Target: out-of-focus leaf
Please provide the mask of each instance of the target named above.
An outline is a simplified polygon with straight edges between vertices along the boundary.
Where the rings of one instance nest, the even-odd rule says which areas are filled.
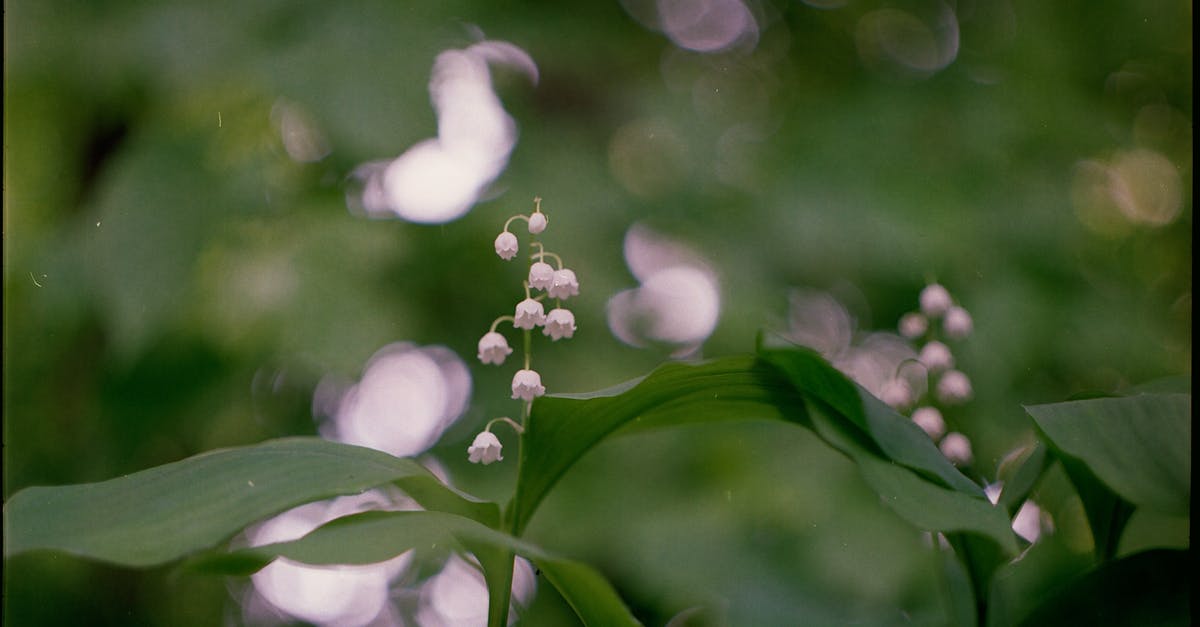
[[[317,565],[378,563],[412,549],[446,546],[462,547],[478,553],[481,549],[509,557],[505,563],[482,562],[484,569],[512,568],[511,555],[515,553],[530,559],[570,605],[585,625],[601,627],[639,624],[608,582],[589,566],[553,555],[530,543],[500,532],[465,517],[441,512],[419,511],[367,512],[335,520],[294,541],[241,549],[230,553],[206,555],[192,563],[192,567],[210,572],[221,571],[244,574],[244,565],[257,564],[260,568],[279,556],[303,563]]]
[[[948,548],[944,549],[938,546],[938,557],[941,568],[942,582],[945,589],[944,597],[949,605],[948,612],[953,624],[965,627],[974,627],[978,624],[975,595],[970,576],[966,568],[954,551]],[[932,541],[937,544],[940,540],[935,537]]]
[[[1044,471],[1053,460],[1047,453],[1046,446],[1039,441],[1013,452],[1001,463],[998,473],[998,479],[1003,482],[998,504],[1004,508],[1010,516],[1015,515],[1026,498],[1040,479]]]
[[[1085,400],[1025,407],[1053,446],[1064,455],[1080,461],[1101,481],[1127,502],[1178,516],[1188,512],[1190,497],[1190,449],[1191,435],[1190,394],[1141,394],[1129,397]]]
[[[1150,381],[1122,390],[1121,394],[1125,396],[1133,396],[1139,394],[1191,394],[1191,377],[1187,375],[1177,375]]]
[[[1055,590],[1050,599],[1036,609],[1020,624],[1028,627],[1068,625],[1126,625],[1131,627],[1150,625],[1187,625],[1191,623],[1189,608],[1192,580],[1191,556],[1188,551],[1154,550],[1107,562],[1092,572]]]
[[[1096,562],[1089,553],[1072,552],[1058,536],[1051,535],[1029,547],[1019,558],[1004,565],[997,570],[992,580],[988,597],[987,627],[1005,627],[1017,624],[1036,607],[1051,596],[1056,587],[1088,570]]]
[[[864,431],[885,457],[942,483],[956,490],[983,498],[982,489],[956,469],[938,450],[927,435],[910,420],[903,417],[833,367],[816,353],[808,349],[765,350],[760,353],[763,359],[780,369],[794,386],[807,398],[825,403]]]
[[[287,438],[245,447],[222,449],[99,483],[51,487],[31,487],[16,493],[4,506],[5,556],[43,548],[137,568],[162,564],[211,547],[258,520],[297,505],[338,495],[351,494],[394,481],[427,507],[445,509],[494,525],[498,520],[497,505],[473,499],[444,486],[420,464],[371,449],[312,438]]]

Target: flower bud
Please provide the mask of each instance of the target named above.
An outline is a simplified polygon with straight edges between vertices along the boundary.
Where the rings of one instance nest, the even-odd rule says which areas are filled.
[[[948,310],[953,304],[950,294],[942,285],[934,283],[927,286],[922,290],[919,296],[920,307],[922,312],[930,318],[938,318]]]
[[[946,425],[940,411],[934,407],[928,406],[917,408],[912,414],[911,419],[935,441],[939,439],[946,432]]]
[[[930,371],[935,373],[944,371],[953,367],[954,363],[954,359],[950,350],[944,343],[937,341],[931,341],[922,348],[918,360],[927,367]]]
[[[967,311],[961,307],[953,306],[946,313],[943,323],[943,329],[947,337],[954,339],[963,339],[969,336],[973,329],[973,322],[971,317]]]
[[[548,224],[548,219],[545,214],[539,211],[534,213],[529,217],[528,224],[528,229],[531,234],[540,234],[545,230]]]
[[[899,410],[908,406],[913,402],[912,392],[908,384],[904,380],[896,378],[885,383],[881,391],[880,399],[893,408]]]
[[[951,405],[961,403],[971,399],[973,392],[969,378],[959,370],[949,370],[942,375],[936,386],[936,394],[939,401],[946,405]]]
[[[920,313],[916,312],[910,312],[903,315],[900,320],[898,325],[898,329],[901,335],[910,339],[914,339],[924,335],[928,329],[928,321],[926,317]]]
[[[971,463],[973,457],[970,442],[966,436],[956,431],[946,435],[942,441],[940,446],[940,450],[947,459],[956,465],[965,465]]]

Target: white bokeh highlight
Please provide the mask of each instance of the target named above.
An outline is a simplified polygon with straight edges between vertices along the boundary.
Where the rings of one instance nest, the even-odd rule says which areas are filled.
[[[505,111],[493,88],[489,65],[498,64],[514,68],[537,84],[538,68],[526,51],[508,42],[483,41],[463,49],[445,50],[435,59],[428,88],[438,123],[437,136],[417,143],[394,160],[381,166],[378,162],[362,165],[352,176],[363,185],[361,197],[350,204],[373,216],[392,214],[415,223],[444,223],[461,217],[476,203],[506,166],[517,137],[515,120]]]
[[[279,613],[323,627],[360,627],[371,624],[387,624],[391,615],[389,586],[411,563],[411,555],[406,552],[386,561],[369,565],[343,566],[313,566],[278,558],[251,577],[254,594]],[[372,490],[362,494],[307,504],[284,512],[247,531],[250,546],[257,546],[299,539],[325,522],[361,511],[413,509],[416,505],[398,494]],[[261,609],[261,605],[250,600],[243,605],[248,613]],[[267,616],[246,616],[250,623],[270,622]]]
[[[686,245],[662,236],[642,225],[633,225],[626,234],[624,248],[625,258],[632,274],[641,282],[641,286],[617,292],[609,300],[607,306],[608,325],[613,335],[626,344],[636,347],[664,345],[671,349],[673,356],[684,356],[695,352],[714,330],[720,315],[721,304],[719,285],[715,274],[704,260]]]
[[[421,347],[408,343],[395,343],[382,348],[368,361],[360,381],[341,392],[326,385],[320,389],[325,398],[319,400],[319,405],[336,408],[321,427],[322,435],[333,440],[377,449],[398,456],[412,456],[428,450],[463,412],[470,397],[471,379],[466,364],[451,350],[438,346]],[[329,395],[338,395],[335,402]]]

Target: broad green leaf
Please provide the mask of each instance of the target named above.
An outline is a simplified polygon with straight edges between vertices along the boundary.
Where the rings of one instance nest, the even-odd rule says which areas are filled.
[[[769,351],[770,358],[793,367],[788,372],[750,356],[726,358],[696,365],[668,364],[637,381],[591,395],[542,397],[535,402],[523,442],[517,491],[509,511],[511,529],[519,536],[545,494],[571,465],[600,440],[621,428],[632,429],[694,421],[755,418],[788,420],[815,430],[820,437],[858,462],[866,482],[900,515],[924,530],[976,532],[992,539],[1006,552],[1015,551],[1015,541],[1003,512],[986,501],[981,490],[950,465],[919,428],[895,414],[872,405],[865,412],[858,388],[817,356],[807,351]],[[815,411],[805,412],[805,392],[784,376],[812,376],[826,392],[813,393],[810,405]],[[877,431],[888,446],[883,449],[858,422],[846,418],[835,406],[851,409],[856,405],[864,423]],[[887,457],[887,449],[899,452],[904,464]],[[946,482],[929,480],[930,476],[944,478]],[[826,397],[837,404],[830,409]]]
[[[31,487],[16,493],[4,506],[5,556],[38,549],[56,550],[126,566],[142,567],[162,564],[214,546],[253,522],[300,504],[339,495],[351,494],[394,481],[427,507],[450,510],[490,524],[498,523],[498,508],[495,504],[479,501],[447,488],[416,462],[370,449],[311,438],[287,438],[245,447],[216,450],[176,462],[98,483],[53,487]]]
[[[947,488],[926,479],[906,467],[879,457],[856,441],[854,431],[844,422],[832,417],[818,405],[810,405],[809,417],[817,434],[823,439],[855,461],[865,482],[881,497],[881,501],[903,518],[922,530],[946,532],[966,532],[978,534],[995,542],[1002,551],[1010,555],[1015,554],[1017,545],[1004,509],[992,505],[985,499]]]
[[[511,575],[513,552],[530,559],[573,609],[585,625],[601,627],[639,624],[606,580],[590,567],[552,554],[528,542],[500,532],[465,517],[440,512],[421,511],[369,512],[335,520],[294,541],[242,549],[230,553],[208,555],[190,564],[195,568],[245,574],[245,565],[264,566],[277,556],[312,565],[367,564],[384,561],[409,550],[439,546],[462,547],[478,554],[482,550],[509,557],[505,563],[482,561],[485,571],[506,567]]]
[[[977,605],[970,575],[956,551],[938,546],[937,555],[944,593],[943,597],[948,606],[947,612],[951,619],[950,624],[963,627],[976,627],[978,623],[977,613]]]
[[[1090,569],[1096,563],[1090,553],[1081,553],[1070,550],[1060,536],[1052,534],[1027,548],[1019,558],[1000,567],[993,577],[988,598],[987,627],[1008,627],[1015,625],[1039,605],[1052,597],[1055,589]]]
[[[834,368],[816,353],[808,349],[777,350],[763,350],[760,354],[763,359],[780,369],[801,394],[811,400],[819,400],[835,410],[835,414],[843,416],[866,433],[871,442],[888,458],[959,491],[983,498],[982,489],[959,471],[941,454],[928,436],[910,420],[899,415],[888,406]]]
[[[1050,442],[1064,456],[1077,460],[1121,498],[1133,504],[1170,514],[1183,515],[1188,512],[1190,497],[1191,394],[1139,394],[1134,396],[1084,400],[1025,407]]]
[[[567,395],[543,397],[536,400],[526,427],[519,466],[517,490],[508,512],[510,527],[516,535],[520,535],[540,502],[559,479],[580,457],[604,438],[623,427],[636,428],[695,421],[754,418],[803,420],[802,402],[788,383],[752,356],[737,356],[694,365],[678,363],[666,364],[642,379],[588,395]]]
[[[1105,563],[1093,571],[1054,590],[1050,598],[1019,624],[1027,626],[1094,625],[1126,625],[1130,627],[1148,625],[1191,625],[1189,602],[1193,583],[1190,551],[1164,550],[1149,551]]]
[[[998,472],[998,479],[1004,483],[999,496],[999,505],[1005,508],[1010,516],[1015,515],[1030,493],[1036,485],[1053,459],[1047,452],[1045,445],[1039,441],[1014,451],[1001,462]]]

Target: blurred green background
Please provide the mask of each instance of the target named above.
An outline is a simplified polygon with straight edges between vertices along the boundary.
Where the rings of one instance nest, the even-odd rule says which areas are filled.
[[[615,292],[637,286],[623,259],[622,240],[639,223],[699,250],[717,273],[722,299],[721,320],[700,355],[749,352],[759,329],[785,330],[791,288],[829,290],[847,306],[861,331],[892,328],[928,280],[941,281],[974,316],[975,333],[956,356],[973,381],[976,399],[947,418],[974,441],[977,470],[989,477],[1004,454],[1033,437],[1021,403],[1047,402],[1191,370],[1192,4],[1162,1],[748,2],[755,35],[732,50],[687,51],[653,25],[653,2],[93,2],[6,0],[4,27],[4,498],[24,487],[102,480],[211,449],[315,432],[312,393],[323,376],[355,379],[373,352],[394,341],[447,345],[469,363],[474,381],[470,409],[433,450],[457,486],[502,501],[510,492],[514,464],[470,467],[464,449],[487,418],[519,411],[507,393],[509,369],[483,369],[473,357],[478,336],[519,297],[519,270],[496,260],[491,243],[503,221],[539,196],[553,223],[544,238],[580,275],[577,337],[537,352],[551,393],[591,391],[646,373],[669,352],[624,346],[607,329],[604,305]],[[946,619],[932,553],[860,483],[853,466],[807,433],[781,425],[747,422],[638,435],[605,442],[564,479],[529,529],[534,541],[600,567],[647,625],[700,605],[731,624],[940,623]],[[350,173],[362,162],[393,158],[437,130],[426,84],[436,54],[471,44],[479,33],[523,47],[540,67],[536,88],[512,71],[494,71],[495,88],[520,129],[518,145],[491,193],[461,220],[434,226],[365,218],[346,209]],[[207,625],[240,620],[230,583],[161,570],[132,573],[57,555],[8,559],[4,574],[5,624]],[[284,150],[279,111],[299,112],[330,148],[320,161],[299,164]],[[1091,539],[1070,537],[1078,501],[1046,495],[1066,545],[1084,551]],[[531,624],[558,624],[567,616],[550,587],[541,585]]]

